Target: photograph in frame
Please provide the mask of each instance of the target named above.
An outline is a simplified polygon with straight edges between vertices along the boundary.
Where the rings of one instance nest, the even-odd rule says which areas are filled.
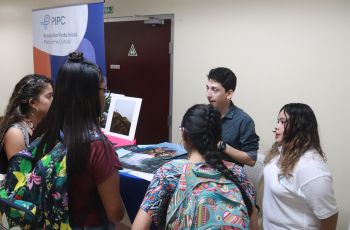
[[[105,128],[104,130],[106,134],[120,138],[128,140],[134,140],[139,115],[141,106],[142,100],[141,98],[129,97],[118,94],[111,94],[111,98]]]

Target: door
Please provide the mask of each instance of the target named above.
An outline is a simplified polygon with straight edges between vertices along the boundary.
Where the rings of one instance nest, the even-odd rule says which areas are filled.
[[[171,19],[166,19],[161,21],[162,23],[149,24],[142,21],[129,21],[105,22],[106,63],[108,87],[113,93],[122,94],[126,96],[143,98],[135,136],[137,144],[152,144],[169,141],[170,86],[171,82],[169,45],[171,41]]]

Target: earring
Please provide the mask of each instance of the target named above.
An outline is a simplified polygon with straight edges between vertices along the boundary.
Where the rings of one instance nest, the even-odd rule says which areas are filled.
[[[38,111],[37,107],[33,107],[33,112],[34,114],[38,113]]]

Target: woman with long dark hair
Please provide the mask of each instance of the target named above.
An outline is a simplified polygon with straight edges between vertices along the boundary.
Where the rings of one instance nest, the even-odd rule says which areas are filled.
[[[184,116],[181,124],[182,138],[184,146],[188,153],[188,159],[170,161],[159,169],[152,180],[133,224],[132,229],[148,229],[153,221],[159,229],[183,229],[189,227],[193,228],[208,227],[208,223],[219,228],[224,226],[228,229],[255,229],[256,214],[254,189],[246,177],[242,167],[230,162],[225,162],[221,160],[222,153],[218,151],[217,145],[221,139],[222,130],[221,125],[221,116],[219,111],[215,109],[210,105],[195,105],[188,109]],[[208,214],[201,214],[200,210],[195,211],[193,216],[168,216],[176,210],[171,210],[172,202],[176,201],[175,193],[185,185],[180,181],[183,176],[187,177],[188,171],[184,172],[182,169],[191,168],[191,172],[198,176],[198,180],[212,179],[214,183],[203,183],[203,185],[195,188],[199,194],[205,186],[206,192],[215,196],[219,194],[224,196],[228,203],[234,200],[235,205],[229,207],[229,211],[220,212],[221,207],[224,211],[226,207],[225,202],[219,204],[214,202],[210,199],[204,203],[209,204]],[[220,183],[224,181],[235,186],[231,189],[227,190],[225,185]],[[249,216],[255,221],[250,225]],[[215,213],[215,218],[210,214]],[[194,205],[192,202],[187,205]],[[184,199],[190,199],[189,196]]]
[[[274,131],[276,140],[265,159],[264,180],[263,215],[263,221],[264,229],[330,229],[336,229],[338,211],[332,187],[332,179],[331,174],[325,162],[325,155],[321,148],[316,117],[313,111],[308,105],[300,103],[291,103],[283,106],[278,114],[277,125]]]
[[[67,149],[66,161],[68,188],[69,220],[72,228],[97,229],[106,229],[109,222],[116,223],[122,219],[124,210],[119,188],[119,175],[117,169],[121,167],[112,145],[102,133],[98,123],[105,101],[104,94],[106,85],[100,69],[97,65],[84,59],[83,53],[71,53],[67,61],[59,70],[55,87],[54,98],[48,114],[39,125],[34,135],[42,138],[35,156],[38,160],[55,146],[60,140]]]
[[[34,74],[30,74],[22,78],[16,85],[10,98],[4,115],[0,124],[0,174],[7,174],[8,162],[15,154],[28,147],[34,130],[38,124],[46,114],[51,104],[53,92],[53,88],[51,80],[42,75]]]

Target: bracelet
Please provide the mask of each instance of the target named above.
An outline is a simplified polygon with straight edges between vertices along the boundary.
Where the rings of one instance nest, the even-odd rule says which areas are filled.
[[[226,143],[224,141],[220,141],[218,146],[218,150],[221,152],[224,152],[226,148]]]

